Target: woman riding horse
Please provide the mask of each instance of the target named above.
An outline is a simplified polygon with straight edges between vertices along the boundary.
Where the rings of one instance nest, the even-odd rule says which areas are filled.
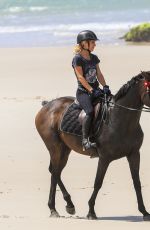
[[[78,44],[75,48],[75,54],[76,54],[73,59],[72,64],[78,83],[78,88],[76,93],[76,97],[80,105],[84,111],[85,111],[86,115],[83,120],[82,127],[82,136],[83,134],[82,140],[83,150],[89,149],[93,147],[96,147],[96,143],[93,143],[89,141],[89,136],[91,124],[93,116],[93,108],[92,101],[101,95],[102,95],[102,91],[99,87],[99,82],[103,87],[103,92],[107,94],[110,94],[109,86],[107,85],[106,84],[104,77],[100,69],[99,64],[100,61],[97,56],[91,53],[94,49],[96,45],[96,42],[98,39],[94,32],[93,32],[89,30],[84,30],[79,33],[77,37],[77,44]]]
[[[127,84],[123,85],[116,95],[114,97],[113,107],[110,112],[109,118],[109,122],[103,124],[101,128],[101,135],[97,136],[96,142],[97,144],[98,152],[100,152],[99,159],[93,192],[89,201],[89,211],[87,215],[89,219],[97,219],[96,214],[94,209],[96,197],[102,185],[105,174],[110,163],[114,160],[126,157],[129,163],[131,173],[136,193],[139,211],[143,214],[143,219],[150,221],[150,215],[147,211],[144,204],[142,195],[140,177],[139,178],[140,156],[140,150],[143,140],[143,133],[140,124],[141,113],[144,105],[150,107],[150,72],[143,72],[132,78]],[[55,207],[56,186],[58,184],[62,192],[64,198],[67,203],[66,209],[68,213],[73,214],[75,213],[75,208],[70,195],[66,189],[61,179],[61,174],[64,167],[66,166],[70,152],[73,150],[81,154],[87,155],[91,155],[92,148],[85,151],[83,151],[81,138],[77,136],[60,131],[60,125],[63,115],[68,107],[73,103],[74,98],[70,97],[61,97],[46,103],[36,116],[36,127],[48,150],[50,155],[50,163],[49,170],[51,174],[51,184],[48,204],[52,216],[58,217],[59,215]],[[150,109],[143,109],[150,112]]]

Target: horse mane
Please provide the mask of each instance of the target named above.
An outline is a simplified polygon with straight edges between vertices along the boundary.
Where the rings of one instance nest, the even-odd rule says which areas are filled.
[[[132,77],[132,79],[130,80],[120,88],[118,92],[114,95],[114,100],[116,101],[125,96],[131,87],[137,83],[142,79],[143,79],[143,76],[141,72],[140,74],[139,74],[136,76]]]

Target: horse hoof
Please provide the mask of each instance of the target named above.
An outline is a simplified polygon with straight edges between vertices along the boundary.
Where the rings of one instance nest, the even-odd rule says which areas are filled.
[[[87,216],[88,219],[91,220],[96,220],[97,218],[96,214],[94,212],[93,214],[89,213]]]
[[[146,221],[150,221],[150,214],[146,214],[148,215],[143,216],[143,220]]]
[[[60,217],[58,212],[55,210],[51,210],[51,214],[50,217],[52,218],[56,218]]]
[[[71,214],[72,215],[76,214],[75,213],[75,208],[74,207],[70,207],[66,206],[66,209],[67,213]]]

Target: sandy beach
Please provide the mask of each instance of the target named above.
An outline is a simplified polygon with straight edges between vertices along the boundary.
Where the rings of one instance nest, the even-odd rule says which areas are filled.
[[[98,159],[91,159],[88,157],[82,156],[72,151],[67,165],[63,172],[63,180],[70,193],[76,208],[76,214],[72,217],[65,212],[65,204],[61,192],[57,188],[56,207],[59,213],[63,217],[56,219],[49,217],[50,213],[47,205],[49,192],[50,180],[50,175],[48,170],[49,164],[49,155],[47,150],[36,130],[34,123],[35,116],[41,107],[41,102],[43,99],[50,100],[61,96],[70,95],[75,96],[76,86],[77,85],[71,64],[73,53],[73,47],[67,47],[31,48],[1,48],[0,51],[0,111],[1,116],[0,123],[0,141],[1,139],[0,149],[0,229],[5,230],[22,230],[26,229],[30,230],[67,229],[122,229],[149,229],[150,222],[142,222],[142,217],[137,208],[137,203],[128,165],[126,159],[122,159],[112,162],[106,175],[103,186],[97,198],[95,209],[99,220],[90,221],[85,218],[88,212],[88,201],[92,192]],[[114,95],[121,86],[142,70],[150,70],[150,46],[146,45],[106,46],[97,45],[95,52],[101,60],[100,67]],[[143,113],[141,117],[141,123],[144,133],[144,141],[141,150],[141,166],[140,171],[143,195],[146,208],[150,213],[150,149],[149,142],[150,118],[149,114]]]

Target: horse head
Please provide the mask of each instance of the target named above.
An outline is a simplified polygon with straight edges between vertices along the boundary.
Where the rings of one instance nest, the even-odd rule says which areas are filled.
[[[150,107],[150,71],[144,72],[146,71],[142,71],[140,75],[141,75],[141,80],[142,80],[140,85],[141,89],[140,88],[141,96],[141,100],[143,104],[149,107]]]

